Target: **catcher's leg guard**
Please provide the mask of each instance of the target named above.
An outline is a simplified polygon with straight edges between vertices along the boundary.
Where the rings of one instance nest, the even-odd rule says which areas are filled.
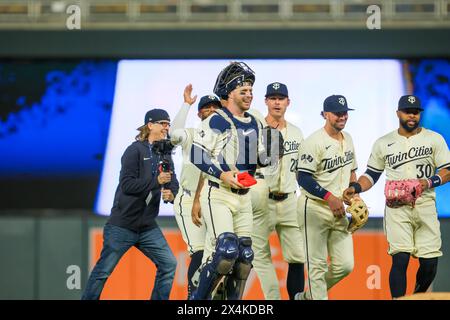
[[[252,262],[254,257],[254,253],[251,247],[252,241],[250,237],[240,237],[239,240],[239,256],[233,268],[233,272],[228,278],[226,282],[226,292],[228,300],[240,300],[243,295],[246,281],[250,273],[252,266],[251,262]]]
[[[211,299],[211,294],[224,275],[228,274],[231,270],[239,254],[239,245],[238,238],[234,233],[228,232],[224,232],[217,237],[216,247],[211,261],[206,263],[206,264],[202,269],[197,290],[191,295],[191,300],[200,300]]]
[[[414,293],[426,292],[433,281],[435,277],[437,271],[438,259],[437,257],[433,258],[419,258],[420,266],[416,276],[416,284]]]

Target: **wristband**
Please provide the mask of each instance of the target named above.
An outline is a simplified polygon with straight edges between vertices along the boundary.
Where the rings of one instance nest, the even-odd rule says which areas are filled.
[[[427,180],[429,189],[430,188],[434,188],[440,186],[442,182],[441,177],[439,175],[435,175],[428,179]]]
[[[332,193],[328,191],[323,198],[325,200],[326,200],[330,197]]]
[[[360,184],[357,182],[351,182],[349,185],[349,187],[353,187],[355,189],[355,193],[359,194],[360,193],[362,192],[362,188]]]

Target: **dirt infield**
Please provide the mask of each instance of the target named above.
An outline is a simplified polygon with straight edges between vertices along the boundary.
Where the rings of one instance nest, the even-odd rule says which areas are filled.
[[[430,292],[428,293],[420,293],[412,295],[399,298],[399,300],[450,300],[450,292]]]

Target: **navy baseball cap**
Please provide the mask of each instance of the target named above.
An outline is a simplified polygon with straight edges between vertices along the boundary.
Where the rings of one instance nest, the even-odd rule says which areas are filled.
[[[418,109],[422,111],[424,110],[421,105],[421,101],[420,100],[417,96],[411,95],[404,95],[399,99],[398,106],[398,110],[411,109]]]
[[[211,104],[214,104],[218,106],[219,108],[222,107],[222,106],[218,97],[214,95],[206,95],[201,98],[198,104],[198,109],[199,111],[203,108]]]
[[[282,83],[276,82],[268,85],[267,88],[265,97],[274,96],[278,95],[279,96],[283,96],[288,97],[288,90],[286,85]]]
[[[170,122],[170,118],[168,113],[165,110],[161,109],[150,109],[145,115],[144,121],[144,125],[143,126],[147,125],[150,122],[155,123],[153,122],[164,121]],[[137,129],[139,130],[142,126],[141,127]]]
[[[343,112],[351,110],[355,110],[353,109],[348,108],[347,101],[345,97],[341,95],[333,95],[328,97],[324,100],[323,107],[323,111],[326,112]]]

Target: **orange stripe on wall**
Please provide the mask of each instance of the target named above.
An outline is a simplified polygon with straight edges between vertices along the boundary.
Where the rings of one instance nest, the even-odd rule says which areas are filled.
[[[329,295],[329,299],[339,299],[370,300],[391,299],[389,285],[389,274],[391,266],[391,256],[387,255],[388,244],[384,235],[382,232],[370,232],[360,231],[353,235],[355,264],[354,271],[347,277],[330,290]],[[407,273],[408,284],[407,291],[410,295],[414,289],[415,281],[415,277],[418,267],[418,263],[417,259],[411,259]]]
[[[349,299],[363,300],[368,299],[390,299],[389,282],[389,272],[391,264],[391,258],[387,253],[387,242],[382,232],[367,232],[361,231],[353,235],[354,243],[355,265],[354,271],[329,291],[329,298],[334,300]],[[124,255],[105,285],[100,299],[147,300],[151,295],[156,269],[153,263],[136,248],[132,248]],[[184,242],[179,231],[175,229],[163,229],[164,234],[178,262],[178,266],[170,299],[181,300],[186,299],[187,293],[187,282],[186,277],[189,260],[189,256]],[[282,299],[288,299],[286,287],[286,280],[288,265],[283,260],[280,246],[277,236],[273,233],[270,238],[271,249],[273,260],[279,280]],[[90,270],[98,259],[102,248],[102,228],[91,228],[90,233]],[[260,300],[264,298],[256,273],[252,270],[247,282],[244,299]],[[415,275],[418,268],[418,260],[412,258],[408,270],[408,294],[412,293],[415,282]]]

